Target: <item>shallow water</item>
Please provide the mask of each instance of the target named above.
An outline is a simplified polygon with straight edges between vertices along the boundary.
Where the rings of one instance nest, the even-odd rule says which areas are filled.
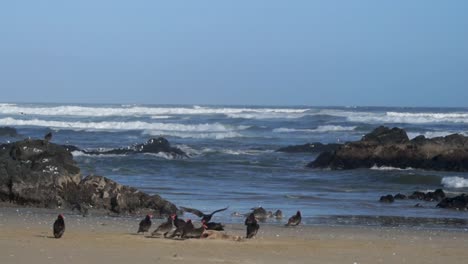
[[[216,219],[236,223],[244,220],[230,215],[234,212],[247,212],[251,207],[262,206],[270,210],[281,209],[286,216],[293,215],[297,209],[302,211],[305,223],[314,224],[323,222],[365,224],[393,222],[397,225],[404,223],[410,226],[414,223],[438,227],[463,226],[468,219],[468,213],[435,208],[436,203],[409,200],[386,204],[378,203],[380,195],[434,190],[441,187],[452,195],[468,191],[468,174],[451,172],[438,172],[407,169],[379,168],[339,171],[309,169],[304,166],[317,156],[313,154],[291,154],[274,152],[280,147],[309,142],[333,143],[357,140],[379,125],[404,127],[411,138],[420,135],[431,137],[457,133],[468,134],[468,109],[428,108],[385,108],[351,107],[347,108],[222,106],[79,105],[27,104],[0,104],[0,126],[14,126],[23,137],[41,137],[51,129],[54,135],[52,141],[61,144],[71,144],[86,149],[123,147],[147,141],[151,137],[164,136],[174,145],[181,148],[191,156],[187,159],[171,159],[165,155],[113,155],[91,156],[78,152],[73,153],[84,175],[92,173],[106,176],[125,184],[131,185],[150,193],[157,193],[180,206],[194,207],[206,211],[229,206],[229,210],[219,214]],[[0,137],[3,142],[17,139]],[[418,202],[422,204],[423,208],[413,207]]]

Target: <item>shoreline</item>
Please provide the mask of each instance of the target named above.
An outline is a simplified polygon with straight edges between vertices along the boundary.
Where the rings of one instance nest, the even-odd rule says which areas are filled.
[[[305,225],[287,228],[281,225],[261,224],[256,239],[239,241],[202,239],[179,240],[148,238],[144,235],[135,235],[139,220],[135,217],[82,216],[68,213],[64,210],[11,207],[3,207],[0,211],[0,263],[98,263],[156,262],[161,263],[406,263],[464,263],[468,257],[468,229],[450,230],[435,230],[420,228],[356,226],[323,226]],[[52,239],[52,224],[57,214],[65,212],[66,230],[62,239]],[[226,234],[245,236],[245,226],[241,224],[226,224]],[[154,218],[151,230],[164,220]]]

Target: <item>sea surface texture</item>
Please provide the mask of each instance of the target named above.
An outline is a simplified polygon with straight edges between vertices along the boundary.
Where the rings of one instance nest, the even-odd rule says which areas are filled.
[[[230,216],[234,212],[246,213],[253,207],[262,206],[268,210],[281,209],[286,218],[301,209],[304,224],[316,224],[399,225],[441,228],[464,228],[468,226],[468,212],[436,208],[436,203],[413,200],[397,201],[391,205],[378,202],[380,196],[399,193],[410,194],[415,191],[429,191],[441,188],[450,195],[468,192],[468,173],[442,172],[376,167],[369,169],[335,171],[306,168],[306,164],[315,159],[318,154],[274,152],[281,147],[315,142],[328,143],[340,143],[357,140],[380,125],[404,128],[411,139],[421,134],[430,138],[456,133],[468,135],[468,108],[394,108],[370,107],[290,107],[163,105],[0,104],[0,126],[14,126],[22,137],[41,138],[48,132],[52,130],[54,143],[74,145],[87,150],[105,150],[125,147],[144,142],[153,137],[164,136],[174,146],[186,152],[190,158],[173,158],[166,154],[89,155],[77,151],[72,153],[82,169],[83,175],[96,174],[109,177],[121,183],[134,186],[148,193],[157,193],[180,206],[193,207],[208,212],[228,205],[230,209],[215,216],[214,221],[241,222],[243,218]],[[20,138],[0,137],[0,142],[14,141]],[[418,203],[424,207],[414,207]]]

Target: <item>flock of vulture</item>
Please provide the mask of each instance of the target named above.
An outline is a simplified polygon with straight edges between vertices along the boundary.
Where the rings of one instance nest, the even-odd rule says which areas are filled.
[[[173,214],[168,217],[166,222],[161,223],[151,234],[151,237],[178,238],[184,239],[195,238],[204,238],[207,233],[204,231],[209,230],[223,231],[225,226],[220,223],[210,222],[215,213],[227,210],[228,208],[219,209],[209,214],[205,214],[197,209],[182,207],[180,208],[185,212],[191,213],[201,218],[201,226],[197,228],[195,227],[190,219],[186,221],[178,218],[177,214]],[[246,238],[253,238],[257,233],[260,227],[254,212],[248,214],[245,220],[246,230]],[[65,223],[63,215],[61,213],[53,224],[53,233],[55,238],[60,238],[64,234],[65,228]],[[147,215],[139,224],[139,228],[137,233],[148,233],[152,225],[152,215]],[[301,222],[301,214],[299,210],[297,213],[291,217],[290,217],[286,226],[298,226]]]

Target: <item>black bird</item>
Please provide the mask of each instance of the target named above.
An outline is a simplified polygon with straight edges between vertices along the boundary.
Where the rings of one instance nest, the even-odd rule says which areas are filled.
[[[193,224],[192,224],[191,220],[188,220],[186,225],[184,229],[184,233],[182,234],[182,238],[200,238],[206,229],[207,227],[204,221],[202,221],[202,226],[199,228],[194,228]]]
[[[59,214],[55,222],[54,221],[53,229],[53,233],[55,238],[61,238],[64,233],[65,229],[65,225],[64,218],[62,214]]]
[[[187,234],[191,232],[194,228],[194,226],[191,220],[190,219],[186,219],[188,220],[186,221],[184,226],[181,229],[182,233],[181,231],[180,236],[182,238],[187,238]]]
[[[176,228],[169,237],[169,238],[173,238],[177,236],[182,236],[184,229],[186,225],[189,220],[188,219],[186,223],[184,220],[178,218],[178,217],[175,213],[174,215],[174,219],[173,221],[174,225]],[[191,221],[190,220],[190,225],[192,225]]]
[[[260,227],[255,217],[255,215],[256,214],[252,213],[246,218],[245,223],[246,227],[247,225],[247,231],[246,238],[253,238],[257,233]]]
[[[51,141],[52,137],[52,132],[47,133],[44,137],[44,141],[48,142]]]
[[[183,220],[178,218],[177,214],[174,214],[174,219],[173,217],[174,224],[176,228],[183,228],[183,226],[187,223]]]
[[[297,212],[294,216],[290,217],[287,224],[285,225],[288,226],[296,226],[300,224],[301,222],[302,216],[301,218],[301,213],[302,212],[298,211]]]
[[[224,211],[228,209],[228,207],[221,209],[219,209],[215,211],[210,214],[205,214],[202,212],[196,209],[188,208],[184,207],[180,207],[183,211],[191,213],[197,215],[198,217],[202,217],[201,221],[203,221],[206,223],[208,223],[211,219],[214,214],[218,212]]]
[[[153,217],[150,215],[146,215],[146,216],[139,224],[139,228],[137,233],[143,233],[148,232],[152,224],[151,218]]]
[[[163,235],[165,237],[173,228],[174,215],[170,215],[172,216],[168,217],[167,221],[161,224],[157,227],[157,229],[152,232],[151,236],[159,236]]]
[[[224,231],[224,225],[220,223],[212,222],[208,222],[210,223],[205,223],[206,227],[206,230],[213,230],[220,231]]]

